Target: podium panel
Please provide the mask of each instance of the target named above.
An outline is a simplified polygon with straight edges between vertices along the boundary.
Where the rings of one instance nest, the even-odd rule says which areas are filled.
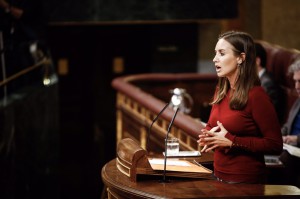
[[[286,198],[295,199],[300,197],[300,189],[294,186],[284,185],[274,185],[252,184],[228,184],[214,180],[200,179],[190,178],[192,179],[172,179],[169,181],[163,183],[156,179],[151,179],[143,178],[136,182],[131,181],[130,178],[122,174],[116,167],[116,160],[114,159],[109,162],[103,167],[101,172],[102,180],[106,186],[103,194],[103,198],[138,198],[180,198],[184,199],[189,198],[207,198],[230,199],[234,198],[236,199],[253,198],[284,199]]]

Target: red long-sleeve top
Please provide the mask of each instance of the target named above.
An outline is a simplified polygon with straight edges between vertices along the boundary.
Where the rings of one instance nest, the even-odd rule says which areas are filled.
[[[208,123],[207,124],[206,129],[210,130],[212,127],[217,126],[217,121],[220,121],[228,132],[225,136],[227,138],[233,142],[232,146],[227,148],[217,148],[214,153],[214,175],[222,180],[230,182],[253,183],[263,183],[265,175],[265,167],[264,154],[279,154],[282,150],[283,144],[280,125],[274,108],[270,99],[261,86],[256,86],[250,90],[247,104],[243,110],[231,110],[229,106],[229,93],[219,104],[213,105]]]

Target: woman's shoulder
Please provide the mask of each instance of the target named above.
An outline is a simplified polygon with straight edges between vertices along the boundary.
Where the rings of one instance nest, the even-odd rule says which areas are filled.
[[[249,93],[249,97],[250,99],[252,98],[256,98],[254,99],[258,98],[267,97],[268,99],[268,96],[266,92],[263,88],[262,86],[254,86],[254,87],[250,89]]]
[[[265,91],[261,86],[256,86],[251,89],[250,88],[248,99],[248,103],[247,103],[249,107],[255,107],[262,110],[267,110],[269,111],[272,104],[271,98],[268,95]],[[274,111],[276,110],[273,107]]]
[[[249,92],[250,94],[253,93],[266,93],[263,88],[262,86],[255,86],[251,88]]]

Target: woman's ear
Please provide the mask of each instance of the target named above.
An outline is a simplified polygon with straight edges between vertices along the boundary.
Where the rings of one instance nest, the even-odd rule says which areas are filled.
[[[256,57],[256,65],[260,66],[261,64],[261,59],[258,57]]]
[[[244,62],[246,56],[245,53],[241,53],[239,57],[238,58],[238,64],[240,64]]]

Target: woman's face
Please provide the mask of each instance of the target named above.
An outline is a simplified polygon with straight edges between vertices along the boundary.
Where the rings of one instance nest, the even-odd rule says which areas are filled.
[[[232,84],[235,81],[238,70],[237,71],[238,63],[241,63],[240,57],[239,57],[235,55],[233,50],[234,48],[230,43],[223,39],[220,39],[217,43],[215,49],[215,56],[213,60],[214,63],[216,68],[217,75],[220,77],[227,77]]]

